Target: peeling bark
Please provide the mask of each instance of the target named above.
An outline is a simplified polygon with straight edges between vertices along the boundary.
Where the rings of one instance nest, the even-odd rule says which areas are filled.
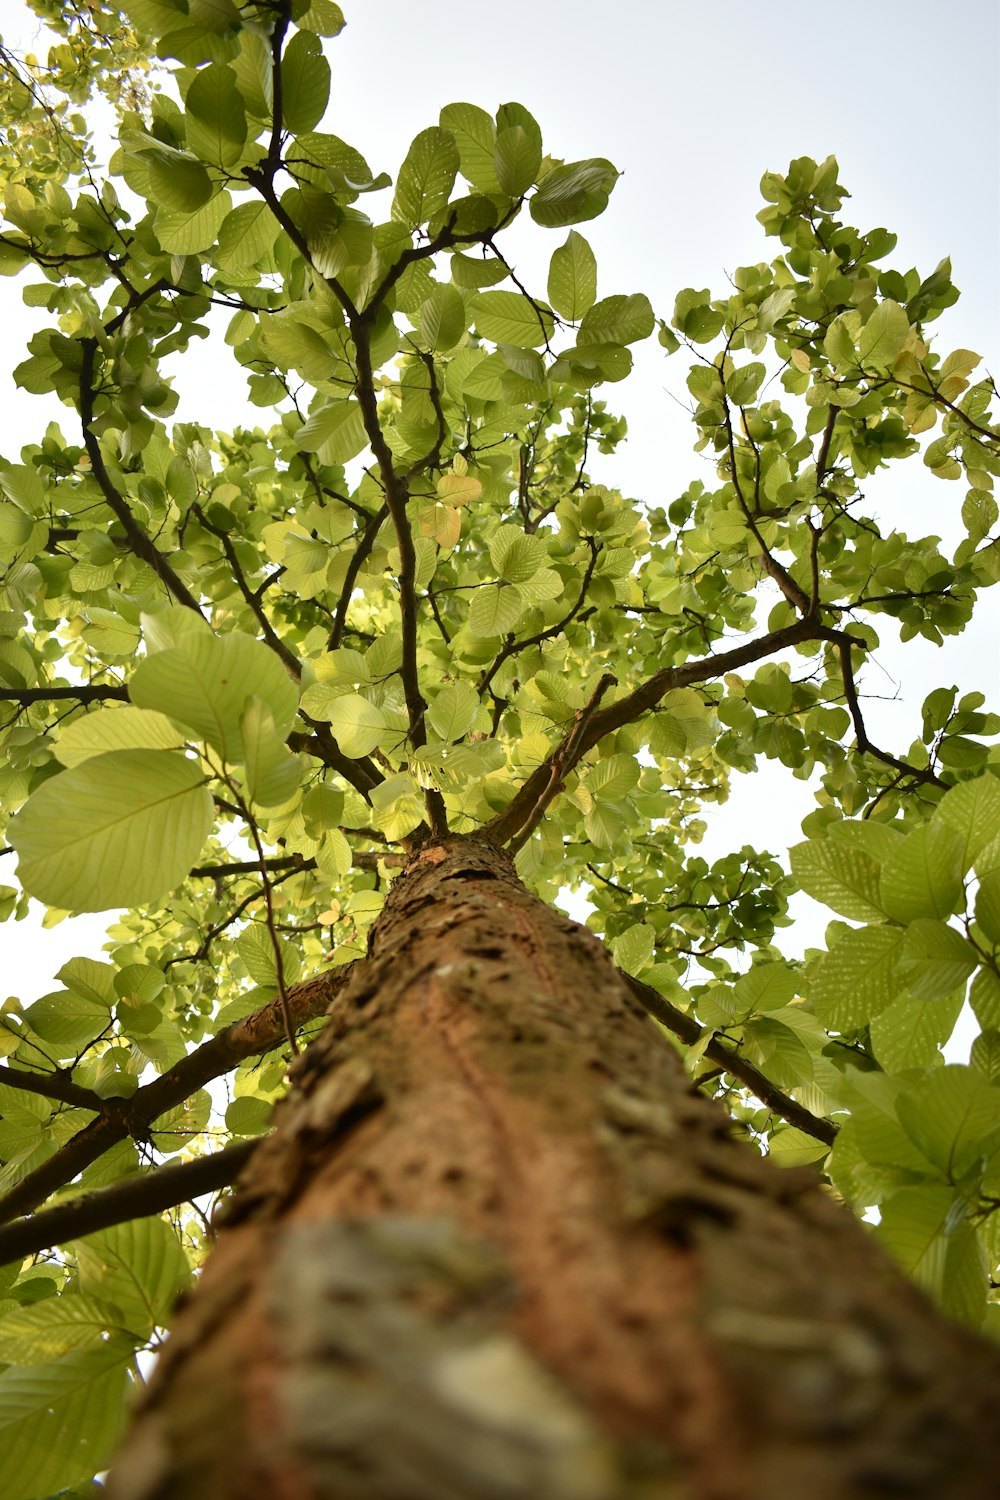
[[[697,1093],[594,937],[523,890],[505,856],[479,843],[451,840],[425,848],[393,886],[364,960],[331,1005],[327,1029],[299,1060],[274,1133],[253,1156],[197,1291],[182,1310],[109,1484],[109,1500],[683,1500],[879,1500],[988,1500],[1000,1474],[1000,1356],[939,1316],[807,1171],[778,1170],[733,1140],[725,1113]]]

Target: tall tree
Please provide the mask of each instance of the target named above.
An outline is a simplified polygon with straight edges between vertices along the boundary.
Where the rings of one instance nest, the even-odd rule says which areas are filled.
[[[109,1489],[119,1496],[498,1497],[990,1495],[1000,1361],[974,1331],[992,1317],[1000,1200],[1000,790],[982,697],[937,686],[924,698],[922,739],[907,747],[875,745],[864,720],[864,669],[886,615],[905,639],[959,634],[998,569],[994,389],[971,352],[934,353],[926,328],[956,298],[947,261],[928,275],[884,267],[894,236],[843,224],[837,162],[800,159],[762,183],[776,259],[738,270],[725,297],[686,288],[663,320],[640,291],[602,295],[583,225],[604,211],[618,175],[610,161],[553,159],[526,109],[453,104],[414,139],[393,182],[324,125],[331,76],[323,45],[344,23],[333,0],[134,0],[77,13],[39,4],[65,37],[47,68],[3,54],[5,271],[35,270],[24,298],[51,315],[16,374],[26,392],[54,393],[75,415],[0,467],[2,800],[20,887],[3,887],[3,915],[24,916],[29,894],[59,913],[119,908],[104,961],[73,958],[56,993],[0,1016],[0,1416],[7,1500],[87,1493],[118,1441],[138,1350],[158,1342],[194,1264],[207,1266],[170,1339]],[[632,344],[653,337],[694,357],[687,379],[704,476],[664,509],[590,480],[592,453],[613,454],[625,429],[596,392],[630,373]],[[710,866],[694,852],[701,810],[764,755],[821,784],[792,859],[794,881],[837,913],[824,951],[791,961],[773,944],[793,885],[773,856],[747,848]],[[918,452],[935,475],[962,483],[966,538],[949,559],[934,539],[880,527],[867,481]],[[268,425],[225,433],[175,422],[171,367],[190,368],[221,311],[228,344]],[[123,109],[118,149],[103,181],[66,102],[101,76]],[[556,236],[544,291],[518,270],[506,231],[522,215]],[[968,1067],[942,1064],[966,992],[981,1027]],[[590,935],[549,905],[562,886],[591,890]],[[218,1232],[197,1201],[243,1175]],[[881,1219],[865,1230],[832,1196]]]

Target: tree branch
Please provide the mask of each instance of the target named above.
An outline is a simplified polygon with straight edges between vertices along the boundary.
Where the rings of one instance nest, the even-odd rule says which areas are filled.
[[[93,338],[81,339],[82,358],[80,380],[80,413],[84,444],[90,460],[93,474],[100,488],[105,501],[122,526],[133,552],[150,566],[167,589],[180,604],[202,615],[200,605],[163,555],[136,521],[128,504],[113,482],[105,463],[98,438],[92,428],[94,417],[94,374],[97,340]]]
[[[373,549],[379,530],[390,512],[384,503],[378,512],[369,517],[346,570],[343,586],[334,614],[334,621],[327,643],[327,651],[337,650],[342,641],[347,615],[358,574]]]
[[[278,637],[258,595],[250,589],[231,539],[226,532],[210,523],[198,505],[194,508],[202,525],[221,542],[238,588],[255,619],[266,643],[278,657],[291,678],[298,683],[301,679],[301,665],[297,657]]]
[[[800,1130],[829,1146],[833,1145],[837,1135],[837,1128],[832,1122],[817,1116],[773,1085],[755,1066],[714,1037],[706,1046],[703,1054],[740,1081],[775,1114]],[[687,1045],[693,1045],[703,1037],[704,1029],[697,1020],[680,1010],[658,992],[638,979],[622,973],[625,983],[647,1013]]]
[[[0,1065],[0,1084],[18,1090],[35,1094],[54,1101],[99,1113],[106,1102],[91,1090],[74,1083],[67,1073],[61,1071],[49,1072],[39,1072]]]
[[[623,697],[593,714],[584,728],[579,754],[583,755],[605,736],[631,722],[655,706],[670,689],[716,678],[750,663],[773,655],[789,647],[809,641],[844,639],[842,634],[804,618],[788,626],[724,652],[660,670]],[[504,810],[483,827],[483,835],[491,842],[504,845],[522,829],[549,781],[554,758],[560,752],[558,748],[529,776]]]
[[[602,697],[609,688],[616,685],[617,679],[608,672],[601,677],[587,704],[575,714],[573,725],[546,762],[547,780],[540,790],[533,807],[529,809],[520,830],[509,842],[508,851],[513,856],[527,841],[541,820],[547,808],[562,789],[565,779],[584,753],[583,742],[588,724],[595,715]]]
[[[214,1079],[230,1071],[242,1061],[279,1046],[285,1041],[284,1018],[277,998],[214,1036],[177,1062],[159,1078],[139,1089],[131,1099],[103,1100],[101,1114],[0,1199],[0,1225],[32,1211],[114,1145],[127,1138],[146,1139],[151,1123]],[[342,988],[352,965],[325,971],[289,989],[286,996],[292,1024],[297,1027],[322,1014]]]
[[[239,1142],[214,1153],[186,1162],[169,1164],[138,1175],[129,1176],[106,1187],[64,1202],[26,1220],[0,1227],[0,1264],[6,1264],[130,1220],[151,1216],[232,1183],[255,1150],[258,1140]]]
[[[88,684],[75,687],[41,687],[21,689],[0,688],[0,701],[13,701],[25,706],[38,702],[72,700],[82,703],[102,701],[129,701],[128,689],[123,686],[97,685]]]
[[[903,775],[917,782],[945,788],[947,784],[928,768],[916,767],[893,756],[875,745],[868,736],[858,696],[850,653],[851,648],[849,638],[837,642],[845,695],[854,726],[858,750],[894,768]]]

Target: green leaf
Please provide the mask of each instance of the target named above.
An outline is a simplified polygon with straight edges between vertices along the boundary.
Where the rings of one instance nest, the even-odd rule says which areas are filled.
[[[451,134],[457,146],[461,172],[473,188],[487,195],[497,193],[500,187],[496,172],[495,152],[496,130],[493,118],[481,107],[466,103],[455,103],[442,108],[439,118],[441,127]]]
[[[596,299],[597,273],[596,259],[587,240],[575,230],[570,230],[565,243],[554,251],[551,259],[547,287],[549,301],[560,316],[574,322],[578,321],[593,305]]]
[[[116,709],[99,709],[69,723],[62,730],[54,748],[59,761],[67,767],[76,766],[91,758],[114,750],[135,749],[175,749],[183,746],[184,736],[165,715],[129,706]]]
[[[235,1136],[255,1136],[261,1134],[269,1128],[272,1119],[273,1107],[269,1102],[252,1096],[235,1098],[227,1108],[225,1118],[227,1130]]]
[[[964,1001],[964,990],[961,986],[954,994],[932,1003],[914,999],[908,994],[899,995],[870,1024],[870,1039],[876,1059],[887,1072],[900,1073],[909,1068],[926,1067],[940,1062],[940,1049],[952,1035]]]
[[[356,693],[336,694],[325,684],[320,683],[309,688],[303,696],[303,707],[313,716],[330,723],[333,734],[344,755],[353,760],[367,755],[378,745],[382,735],[389,725],[383,711],[367,699]]]
[[[0,1376],[0,1446],[3,1452],[3,1500],[40,1500],[96,1474],[107,1465],[127,1420],[126,1391],[133,1346],[130,1340],[114,1339],[98,1348],[68,1355],[54,1363],[7,1369]]]
[[[652,926],[644,923],[635,923],[611,942],[611,950],[619,967],[625,972],[634,975],[638,974],[649,962],[652,956],[655,944],[655,932]]]
[[[0,1364],[34,1365],[48,1363],[70,1353],[102,1345],[106,1335],[114,1333],[117,1327],[117,1312],[111,1305],[91,1296],[65,1291],[61,1295],[16,1308],[0,1317]]]
[[[948,1247],[947,1228],[954,1210],[955,1191],[947,1186],[906,1187],[894,1194],[882,1207],[881,1220],[875,1232],[877,1238],[908,1274],[930,1294],[940,1297],[945,1282]]]
[[[812,982],[810,993],[815,1012],[828,1029],[847,1033],[857,1031],[886,1007],[903,986],[897,973],[904,935],[898,928],[871,926],[844,934],[821,960]]]
[[[252,802],[261,807],[276,807],[286,802],[294,795],[300,783],[302,770],[300,760],[288,752],[282,735],[276,730],[271,709],[259,696],[251,695],[241,716],[240,729],[244,752],[247,786]]]
[[[906,343],[910,332],[910,324],[905,310],[895,302],[887,299],[881,302],[869,318],[862,332],[859,346],[860,360],[865,369],[872,369],[881,373],[889,370]]]
[[[19,854],[18,876],[25,889],[39,900],[72,911],[96,911],[156,900],[178,885],[194,863],[210,828],[214,808],[199,764],[169,751],[127,750],[96,756],[40,785],[11,824],[8,838]]]
[[[430,126],[415,137],[400,170],[391,210],[392,218],[414,229],[439,214],[447,204],[459,166],[459,151],[454,137],[449,130]]]
[[[298,31],[292,37],[285,49],[282,59],[282,107],[284,124],[289,131],[296,135],[312,131],[321,120],[327,108],[330,90],[330,67],[317,36],[308,31]]]
[[[490,558],[499,575],[508,583],[525,583],[544,567],[548,554],[547,543],[542,535],[525,535],[520,528],[512,525],[500,526],[490,543]]]
[[[498,131],[495,148],[495,165],[497,179],[502,192],[513,198],[518,198],[534,183],[542,163],[542,150],[540,134],[531,131],[519,123]]]
[[[278,233],[278,226],[267,204],[258,202],[240,204],[226,215],[218,230],[218,263],[230,271],[242,270],[254,264],[271,251]]]
[[[198,630],[171,648],[156,651],[138,666],[129,683],[130,696],[137,706],[160,712],[191,730],[193,738],[206,742],[228,762],[238,764],[244,757],[239,721],[250,695],[261,697],[271,710],[277,732],[287,736],[297,709],[297,690],[275,654],[266,645],[236,631],[222,637]],[[148,636],[148,616],[144,620]]]
[[[757,963],[749,972],[738,979],[733,988],[734,995],[743,1008],[741,1013],[748,1015],[755,1012],[765,1013],[787,1006],[800,992],[801,981],[794,971],[779,963]]]
[[[108,1029],[111,1019],[109,1006],[66,990],[44,996],[26,1009],[25,1018],[32,1030],[60,1060],[77,1056]]]
[[[343,464],[360,454],[369,443],[359,402],[352,400],[333,400],[318,407],[312,412],[297,434],[297,445],[302,452],[316,452],[324,464]]]
[[[619,174],[614,166],[606,159],[589,159],[558,166],[546,173],[530,202],[530,213],[536,223],[549,227],[563,227],[591,219],[603,212]]]
[[[222,63],[211,63],[197,72],[188,90],[185,101],[185,118],[187,146],[196,156],[226,170],[234,168],[241,159],[247,136],[246,112],[233,71]]]
[[[785,1127],[771,1132],[768,1143],[768,1158],[781,1166],[788,1167],[805,1166],[818,1161],[828,1154],[830,1148],[823,1142],[793,1127]]]
[[[173,1228],[157,1216],[133,1220],[90,1235],[73,1243],[81,1292],[112,1305],[120,1313],[121,1325],[140,1340],[146,1339],[155,1328],[164,1326],[179,1295],[188,1288],[191,1278],[190,1269]]]
[[[975,920],[992,944],[1000,946],[1000,870],[995,870],[981,879],[975,901]]]
[[[935,811],[934,818],[957,831],[963,839],[963,871],[968,870],[975,862],[980,853],[995,839],[1000,837],[1000,779],[988,773],[952,787],[944,796]]]
[[[480,707],[479,696],[469,683],[456,682],[445,685],[430,704],[427,715],[428,723],[438,737],[447,743],[461,739],[472,727]]]
[[[249,924],[236,940],[235,947],[250,977],[256,984],[264,986],[270,991],[277,990],[277,955],[271,933],[262,921]],[[281,956],[283,977],[287,985],[296,982],[301,972],[301,958],[297,950],[288,943],[281,940],[278,950]]]
[[[598,761],[589,771],[584,780],[584,785],[588,793],[595,797],[600,796],[613,801],[624,797],[635,788],[639,779],[640,769],[634,757],[622,754],[616,754]]]
[[[612,849],[627,833],[629,822],[629,812],[617,802],[606,798],[596,797],[584,816],[584,827],[587,838],[600,849]]]
[[[480,588],[474,596],[469,615],[469,627],[475,636],[485,638],[499,637],[507,634],[515,628],[523,609],[523,598],[516,585],[496,584]]]
[[[879,893],[879,863],[863,850],[825,839],[811,841],[794,846],[790,851],[792,873],[803,891],[845,917],[862,922],[877,921],[884,916]]]
[[[733,371],[727,378],[725,384],[725,393],[729,400],[738,406],[747,406],[755,399],[766,373],[766,368],[763,363],[754,362]]]
[[[969,993],[969,1002],[977,1019],[984,1030],[991,1029],[1000,1030],[1000,977],[993,968],[982,966],[973,978]]]
[[[488,291],[477,294],[472,305],[472,316],[480,335],[501,344],[509,344],[526,348],[538,347],[551,339],[554,328],[551,312],[540,304],[534,304],[520,292],[500,291]]]
[[[158,213],[155,228],[156,235],[163,249],[173,254],[183,255],[194,254],[213,245],[232,206],[231,195],[226,191],[220,191],[201,207],[191,210]]]
[[[908,924],[919,917],[943,918],[952,914],[962,895],[963,840],[957,830],[936,820],[916,828],[897,844],[881,869],[880,898],[883,909],[893,920]]]
[[[460,342],[465,331],[466,317],[464,299],[455,287],[448,285],[437,285],[421,306],[420,317],[420,327],[422,335],[432,350],[449,350]]]
[[[1000,1090],[994,1089],[976,1070],[960,1065],[950,1065],[935,1070],[901,1094],[897,1100],[897,1115],[904,1129],[926,1158],[951,1180],[958,1180],[975,1163],[989,1156],[1000,1140]]]
[[[165,146],[159,146],[141,153],[140,160],[148,176],[151,198],[163,213],[190,213],[204,205],[215,195],[217,189],[204,165],[189,155]]]
[[[975,950],[957,931],[942,921],[926,918],[917,918],[907,927],[899,964],[899,975],[909,991],[915,998],[929,1001],[942,999],[964,984],[977,965]]]
[[[588,310],[582,319],[577,342],[582,346],[601,343],[626,344],[648,338],[655,327],[655,318],[648,298],[642,293],[627,296],[617,295],[603,299]]]

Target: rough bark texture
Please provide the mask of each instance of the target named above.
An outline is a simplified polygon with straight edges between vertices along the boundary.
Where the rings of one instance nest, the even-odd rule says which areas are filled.
[[[109,1486],[109,1500],[660,1500],[855,1500],[859,1497],[994,1497],[1000,1472],[1000,1360],[992,1349],[947,1323],[884,1261],[868,1235],[803,1172],[775,1169],[733,1140],[725,1114],[692,1091],[673,1052],[638,1008],[595,937],[525,892],[504,856],[473,842],[427,847],[393,886],[371,948],[331,1007],[328,1029],[300,1060],[274,1135],[256,1152],[198,1290],[181,1313]]]

